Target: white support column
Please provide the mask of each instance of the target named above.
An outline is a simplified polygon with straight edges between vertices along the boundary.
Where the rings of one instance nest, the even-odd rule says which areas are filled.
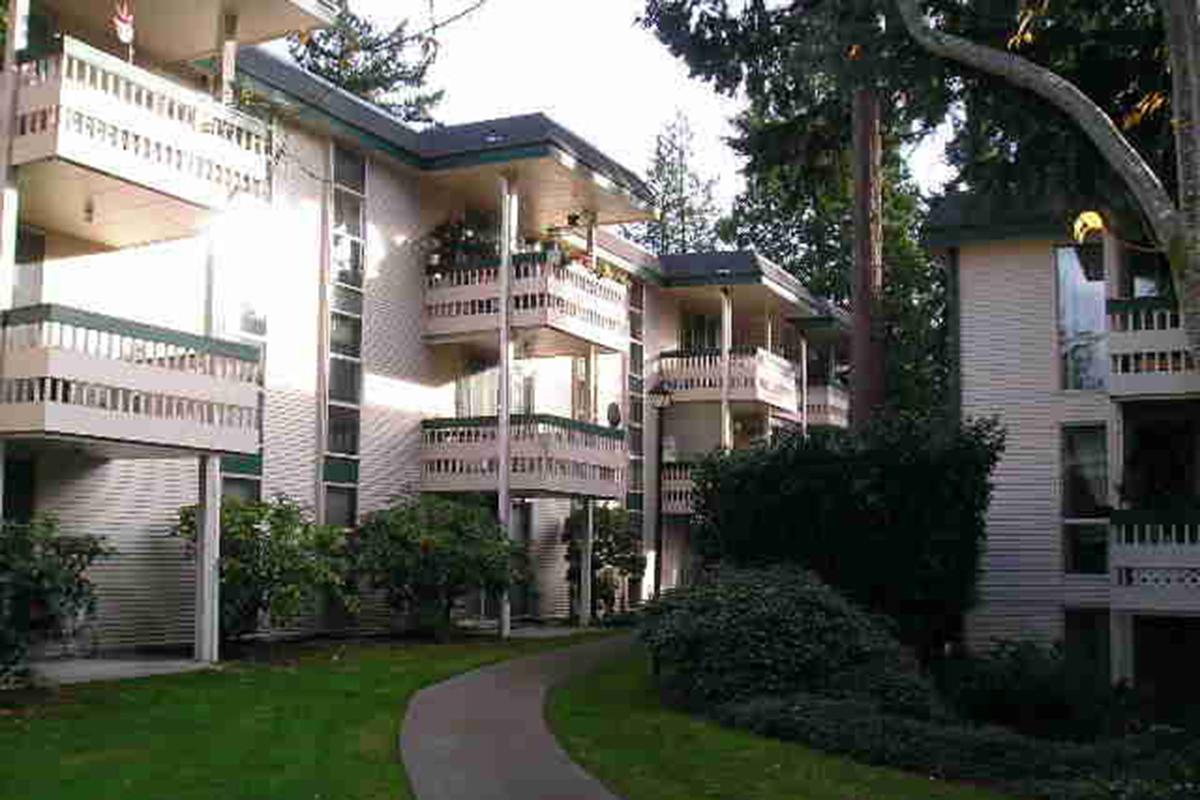
[[[1123,682],[1133,683],[1135,679],[1134,668],[1134,647],[1133,616],[1132,612],[1110,610],[1110,677],[1114,685]]]
[[[0,310],[11,308],[16,276],[16,254],[18,229],[19,195],[15,169],[13,165],[13,146],[17,107],[18,77],[17,54],[27,45],[28,17],[30,0],[9,0],[7,11],[7,30],[13,34],[6,37],[0,81]]]
[[[235,106],[236,71],[238,44],[238,37],[239,17],[235,12],[222,12],[219,32],[221,60],[220,64],[221,72],[219,79],[219,101],[226,106]]]
[[[733,319],[731,291],[728,287],[722,287],[721,292],[721,437],[721,448],[730,451],[733,447],[733,431],[730,401],[731,367],[732,333]]]
[[[199,458],[199,500],[196,522],[196,567],[195,586],[196,590],[195,609],[196,621],[194,658],[205,663],[215,663],[219,658],[219,578],[221,485],[219,456],[205,455]]]
[[[506,536],[511,538],[511,394],[512,354],[510,306],[512,259],[513,245],[517,229],[518,198],[509,177],[501,176],[499,185],[501,214],[499,290],[499,348],[500,354],[497,432],[498,444],[498,518]],[[503,640],[511,636],[511,600],[508,590],[501,593],[499,617],[499,635]]]
[[[808,360],[808,345],[806,337],[800,335],[800,382],[801,386],[800,397],[801,434],[807,437],[809,426],[808,409],[809,387]]]

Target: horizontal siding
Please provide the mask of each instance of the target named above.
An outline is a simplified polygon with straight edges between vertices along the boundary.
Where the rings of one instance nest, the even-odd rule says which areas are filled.
[[[968,417],[997,416],[1008,431],[1007,448],[994,474],[994,493],[987,520],[987,542],[979,590],[980,603],[968,620],[969,643],[981,647],[994,638],[1060,639],[1062,632],[1062,609],[1068,598],[1064,586],[1060,524],[1060,428],[1069,422],[1108,422],[1111,405],[1105,393],[1060,392],[1056,324],[1056,284],[1052,241],[1015,241],[962,249],[959,267],[963,414]]]

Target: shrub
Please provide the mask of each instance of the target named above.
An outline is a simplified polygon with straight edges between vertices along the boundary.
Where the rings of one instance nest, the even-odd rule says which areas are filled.
[[[661,685],[676,699],[689,706],[707,708],[757,695],[783,695],[802,691],[831,693],[840,696],[864,695],[908,713],[930,716],[936,707],[931,690],[883,622],[857,608],[810,573],[795,567],[782,566],[755,570],[725,569],[691,586],[667,593],[646,609],[641,635],[660,671]]]
[[[976,421],[957,426],[914,416],[878,419],[865,433],[832,432],[786,438],[767,447],[711,455],[696,468],[696,547],[703,560],[747,566],[788,562],[804,566],[859,604],[897,620],[901,640],[919,648],[923,654],[936,651],[944,640],[956,638],[962,615],[972,605],[991,489],[990,475],[1003,448],[1003,433],[994,421]]]
[[[606,614],[616,613],[620,583],[640,579],[645,571],[646,559],[642,551],[642,531],[633,524],[630,514],[623,508],[595,507],[592,570],[593,589],[591,613],[594,619],[602,608]],[[578,608],[579,566],[582,542],[586,531],[587,517],[586,507],[573,512],[565,522],[562,539],[568,546],[566,557],[568,563],[567,578],[572,593],[573,609]]]
[[[28,524],[4,523],[0,535],[0,686],[23,673],[29,648],[36,635],[68,632],[80,617],[93,613],[95,600],[93,586],[84,573],[99,558],[108,553],[100,539],[90,536],[62,536],[54,518],[39,518]]]
[[[1000,727],[967,725],[915,719],[881,712],[870,700],[849,700],[799,694],[786,697],[762,697],[718,707],[712,714],[719,722],[776,738],[798,742],[826,752],[848,756],[862,762],[908,770],[938,778],[994,784],[1022,796],[1068,800],[1100,799],[1149,800],[1195,797],[1195,776],[1196,747],[1176,731],[1159,731],[1093,744],[1041,741]]]
[[[256,632],[264,615],[272,625],[283,626],[291,622],[324,592],[353,609],[355,605],[354,584],[350,574],[350,555],[345,534],[339,527],[315,525],[298,504],[284,497],[262,502],[246,502],[232,498],[223,499],[221,510],[220,561],[220,626],[222,638],[228,640]],[[196,534],[196,505],[180,509],[176,532],[194,545]]]
[[[455,501],[427,494],[369,515],[359,527],[356,559],[359,571],[375,588],[385,590],[392,608],[411,615],[416,630],[442,638],[451,628],[450,614],[455,600],[475,590],[499,591],[525,580],[524,548],[509,539],[489,509],[480,504]]]

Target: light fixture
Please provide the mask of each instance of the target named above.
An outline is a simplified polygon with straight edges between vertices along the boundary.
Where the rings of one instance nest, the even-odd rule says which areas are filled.
[[[88,224],[93,224],[95,220],[95,203],[94,198],[88,197],[85,202],[84,209],[84,221]]]

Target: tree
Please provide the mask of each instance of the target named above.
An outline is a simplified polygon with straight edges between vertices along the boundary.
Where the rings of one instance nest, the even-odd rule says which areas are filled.
[[[376,105],[405,122],[428,123],[433,121],[432,110],[444,98],[444,91],[422,91],[437,53],[436,40],[428,33],[408,35],[408,21],[403,21],[390,31],[380,30],[368,19],[354,13],[346,6],[340,11],[332,27],[311,34],[293,36],[289,43],[291,55],[303,68]]]
[[[695,167],[694,136],[687,117],[678,111],[675,118],[666,124],[657,137],[647,181],[654,195],[659,213],[658,220],[627,226],[624,231],[627,236],[657,254],[700,252],[711,250],[717,242],[716,227],[718,214],[713,196],[715,180],[700,176]]]
[[[358,570],[375,588],[386,591],[391,607],[412,617],[417,630],[442,639],[451,629],[451,611],[456,600],[476,590],[499,592],[527,579],[523,547],[509,540],[490,509],[481,504],[452,500],[432,495],[423,495],[370,514],[359,527],[356,559]]]
[[[629,513],[624,508],[595,507],[593,553],[591,573],[593,583],[592,600],[594,606],[591,610],[593,618],[602,604],[609,613],[616,611],[618,583],[641,579],[646,566],[646,558],[642,551],[641,531],[635,526]],[[572,589],[573,596],[577,601],[580,578],[581,542],[586,530],[587,509],[578,509],[569,516],[564,525],[563,541],[569,545],[566,557],[568,563],[567,580]]]
[[[357,604],[346,535],[340,528],[314,524],[298,504],[284,496],[262,502],[246,502],[233,498],[224,498],[221,507],[220,576],[220,631],[223,639],[230,640],[259,631],[264,616],[273,626],[287,626],[323,596],[334,598],[353,611]],[[180,509],[175,533],[193,544],[196,539],[196,506],[192,505]]]

